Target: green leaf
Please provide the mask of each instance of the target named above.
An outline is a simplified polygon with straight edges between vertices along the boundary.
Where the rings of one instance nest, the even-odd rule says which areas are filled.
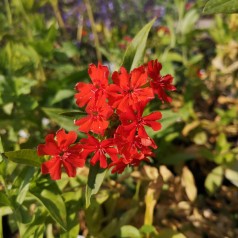
[[[236,0],[209,0],[206,4],[203,10],[204,13],[206,14],[223,13],[229,13],[227,14],[234,13],[238,13],[238,1]]]
[[[140,232],[146,234],[156,233],[156,228],[152,225],[144,225],[140,228]]]
[[[224,171],[222,166],[218,166],[211,171],[206,178],[205,183],[205,187],[210,194],[213,194],[221,185],[222,184]]]
[[[105,176],[107,172],[107,170],[105,169],[101,169],[97,163],[95,166],[90,165],[90,168],[88,177],[88,181],[86,187],[86,207],[87,209],[90,205],[91,196],[97,194],[103,182]]]
[[[182,34],[187,34],[191,32],[194,28],[194,24],[195,25],[197,20],[199,19],[199,15],[197,11],[198,10],[193,9],[189,11],[188,11],[184,17],[184,19],[183,19],[180,27]]]
[[[22,149],[22,150],[6,152],[4,154],[8,159],[16,163],[23,164],[31,166],[40,167],[42,162],[42,157],[39,157],[37,154],[36,150],[32,149]]]
[[[225,171],[225,175],[226,179],[227,179],[233,184],[238,187],[238,162],[237,160],[235,161],[228,166],[226,167]]]
[[[17,190],[17,194],[16,201],[18,205],[22,204],[23,203],[27,193],[29,189],[30,183],[31,179],[32,180],[35,170],[34,168],[30,167],[25,167],[17,177],[16,182],[15,180],[14,185],[19,183],[19,189]]]
[[[0,138],[0,153],[3,153],[4,151],[3,145],[2,142],[1,135]]]
[[[0,163],[4,161],[3,160],[2,154],[4,151],[3,145],[2,142],[1,135],[0,138]],[[0,171],[1,173],[1,168]]]
[[[156,19],[153,19],[140,30],[131,42],[128,47],[125,53],[123,60],[122,66],[124,66],[128,71],[133,69],[138,66],[142,62],[146,45],[147,40],[149,32]]]
[[[160,121],[160,122],[162,125],[162,130],[164,130],[181,119],[179,114],[172,111],[168,109],[169,110],[161,110],[160,112],[162,113],[162,117]]]
[[[27,224],[31,223],[32,219],[33,221],[33,216],[30,214],[29,209],[29,208],[23,205],[19,206],[18,206],[17,210],[14,206],[14,214],[16,218],[16,220],[20,223]]]
[[[166,158],[162,157],[160,158],[160,162],[161,164],[170,165],[177,165],[181,163],[186,161],[195,159],[199,157],[198,155],[193,153],[194,152],[179,152],[179,151],[176,153],[172,153],[172,154],[167,156]]]
[[[47,115],[47,116],[61,127],[67,130],[68,131],[74,130],[75,132],[77,129],[78,128],[74,125],[74,121],[70,118],[61,115],[59,114],[64,113],[68,111],[64,109],[54,108],[42,108],[42,109]]]
[[[79,227],[78,217],[76,212],[73,213],[67,216],[67,222],[70,227],[69,226],[69,231],[65,232],[62,234],[60,234],[60,238],[66,238],[77,237],[77,236],[79,232],[80,226]]]
[[[64,89],[57,91],[56,95],[54,97],[51,102],[51,106],[52,105],[61,101],[67,98],[71,97],[76,93],[72,90]]]
[[[60,113],[60,115],[70,117],[75,117],[75,118],[80,116],[78,115],[82,116],[80,115],[85,115],[86,117],[87,113],[79,110],[71,110],[64,112]]]
[[[36,237],[43,238],[44,232],[45,234],[46,220],[48,215],[46,210],[42,207],[39,206],[34,215],[32,222],[25,224],[24,230],[23,231],[21,235],[25,238],[34,238]]]
[[[33,183],[30,189],[30,191],[45,207],[48,211],[52,218],[65,230],[67,230],[66,211],[66,207],[63,199],[61,195],[61,192],[56,184],[56,183],[47,181],[49,180],[44,180],[40,181],[37,181],[37,183]]]
[[[7,195],[2,191],[0,191],[0,206],[11,206],[11,203]]]
[[[27,238],[35,238],[35,237],[39,238],[43,238],[45,230],[45,225],[43,224],[33,225],[35,224],[30,224],[27,228],[25,232],[24,233],[24,237]]]
[[[4,207],[0,207],[0,212],[1,216],[9,215],[13,213],[11,208],[8,206],[2,206]]]
[[[140,238],[141,236],[139,231],[136,227],[129,225],[125,225],[121,227],[120,230],[120,237],[123,238],[133,237],[134,238]]]
[[[102,236],[103,237],[112,237],[116,236],[119,232],[120,231],[120,227],[124,226],[127,224],[129,224],[131,219],[133,219],[135,216],[138,210],[138,208],[137,204],[134,205],[137,207],[133,207],[122,214],[119,218],[115,218],[111,220],[111,221],[107,226],[103,228],[100,233]]]

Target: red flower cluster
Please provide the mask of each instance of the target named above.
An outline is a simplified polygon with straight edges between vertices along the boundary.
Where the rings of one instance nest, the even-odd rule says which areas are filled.
[[[75,177],[77,167],[83,167],[90,154],[91,156],[90,162],[92,166],[99,162],[100,168],[112,168],[112,173],[122,173],[127,166],[132,165],[139,165],[141,161],[148,161],[148,157],[153,156],[152,149],[157,148],[156,144],[149,136],[146,131],[145,127],[150,127],[155,131],[161,130],[161,125],[158,121],[162,116],[160,112],[153,112],[148,115],[143,116],[144,110],[147,104],[157,96],[163,102],[171,102],[172,99],[165,92],[177,89],[172,84],[173,78],[171,75],[161,76],[160,72],[162,65],[156,60],[151,60],[147,65],[136,68],[129,73],[123,66],[119,71],[112,74],[112,79],[113,83],[109,85],[109,71],[107,67],[103,66],[99,63],[98,66],[91,64],[88,71],[92,83],[86,83],[80,82],[76,84],[77,93],[75,94],[76,104],[80,107],[86,106],[85,109],[87,116],[75,120],[75,125],[79,126],[79,131],[87,133],[87,138],[83,138],[76,144],[77,134],[71,130],[67,135],[63,129],[59,130],[56,134],[56,139],[52,133],[46,137],[46,143],[38,145],[38,155],[50,155],[51,159],[42,164],[42,173],[45,174],[49,173],[52,179],[56,180],[61,178],[61,170],[62,164],[69,177]]]

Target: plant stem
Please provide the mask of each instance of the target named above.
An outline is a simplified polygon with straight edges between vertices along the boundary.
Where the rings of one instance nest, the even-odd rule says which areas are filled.
[[[8,0],[4,0],[5,4],[5,5],[7,16],[8,21],[9,25],[12,25],[12,15],[10,7]]]
[[[100,50],[100,45],[98,36],[95,23],[92,10],[89,0],[84,0],[87,11],[88,16],[90,21],[92,30],[94,37],[94,43],[95,45],[97,58],[99,62],[102,62],[102,58]]]
[[[59,9],[58,4],[58,0],[54,0],[54,1],[51,0],[50,2],[52,6],[55,16],[59,26],[63,31],[64,35],[68,35],[66,33],[65,25]]]

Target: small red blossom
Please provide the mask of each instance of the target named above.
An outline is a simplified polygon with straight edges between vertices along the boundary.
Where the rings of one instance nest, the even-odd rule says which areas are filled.
[[[157,31],[160,35],[161,32],[163,35],[167,35],[165,34],[169,35],[170,33],[170,31],[168,27],[164,26],[160,26]]]
[[[176,88],[173,84],[172,86],[173,77],[170,75],[161,76],[160,73],[162,66],[157,60],[152,60],[148,62],[147,69],[149,77],[153,80],[150,81],[150,85],[153,90],[154,94],[157,94],[159,99],[163,102],[165,101],[167,102],[171,102],[172,100],[172,98],[167,95],[165,91],[172,91],[176,90]]]
[[[88,71],[90,77],[92,82],[92,84],[90,84],[82,82],[78,82],[75,87],[75,88],[79,93],[75,93],[76,103],[79,107],[83,107],[84,106],[91,101],[98,97],[106,94],[105,91],[108,86],[108,80],[109,72],[108,67],[104,66],[103,66],[99,63],[98,62],[98,67],[93,64],[90,65]]]
[[[90,163],[94,166],[98,161],[101,168],[106,168],[108,167],[106,155],[109,155],[111,159],[111,160],[115,160],[117,157],[117,150],[112,139],[108,139],[101,141],[90,135],[88,135],[88,138],[84,138],[80,141],[82,145],[83,151],[83,156],[86,158],[90,153],[94,153],[93,157],[91,158]]]
[[[146,146],[150,146],[154,144],[153,143],[146,132],[144,126],[148,126],[152,128],[155,132],[161,129],[161,124],[157,121],[161,119],[163,115],[159,112],[154,112],[146,116],[142,116],[146,104],[145,102],[143,103],[139,103],[136,105],[137,111],[132,110],[132,108],[128,108],[125,112],[120,114],[120,119],[122,123],[124,130],[129,132],[128,138],[134,139],[135,133],[138,132],[138,135],[141,139],[141,143]]]
[[[109,124],[108,118],[112,115],[113,111],[110,106],[106,103],[106,101],[105,97],[101,97],[96,101],[87,105],[86,109],[85,109],[88,114],[87,116],[82,118],[75,121],[75,125],[79,126],[79,130],[83,132],[88,133],[90,130],[94,133],[103,135]]]
[[[129,44],[133,39],[129,36],[127,35],[123,37],[123,40],[127,41]]]
[[[81,154],[81,146],[78,144],[72,145],[77,140],[77,134],[73,131],[71,131],[67,134],[64,129],[61,129],[56,132],[56,140],[54,134],[47,135],[45,139],[46,143],[38,145],[37,150],[39,156],[46,155],[50,155],[51,159],[43,163],[41,167],[42,174],[49,174],[53,180],[57,180],[61,178],[61,170],[62,164],[65,169],[69,177],[74,177],[76,174],[76,167],[83,167],[86,161],[82,158]]]
[[[156,145],[152,138],[148,137],[141,138],[137,135],[132,135],[132,133],[125,129],[124,128],[121,124],[117,129],[114,135],[114,141],[118,149],[119,153],[127,156],[131,153],[131,151],[137,150],[147,155],[153,155],[150,148],[151,147],[155,149],[158,147]]]
[[[147,157],[142,153],[139,152],[135,149],[133,149],[129,151],[128,152],[126,155],[122,155],[122,157],[120,158],[113,159],[113,161],[109,164],[109,168],[113,167],[112,171],[110,172],[115,173],[119,173],[119,174],[123,172],[126,167],[130,165],[133,166],[138,166],[144,159],[144,161],[148,161]]]
[[[109,86],[107,91],[108,93],[109,104],[114,108],[116,108],[120,111],[125,112],[129,106],[134,108],[136,103],[142,101],[146,101],[150,100],[154,98],[153,90],[150,87],[146,86],[148,82],[147,78],[147,74],[143,66],[134,69],[130,74],[124,67],[121,67],[120,72],[113,72],[112,79],[114,83]]]

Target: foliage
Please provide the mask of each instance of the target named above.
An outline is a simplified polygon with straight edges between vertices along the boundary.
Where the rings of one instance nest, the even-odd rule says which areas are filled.
[[[0,3],[1,12],[0,39],[0,211],[0,234],[4,232],[4,237],[9,237],[14,233],[24,237],[75,237],[79,234],[90,237],[194,237],[221,236],[238,237],[236,228],[237,220],[236,200],[238,168],[237,164],[238,104],[237,63],[238,57],[237,14],[202,16],[202,8],[205,14],[237,12],[236,1],[209,0],[208,2],[175,0],[168,3],[158,0],[151,4],[147,1],[90,1],[95,22],[90,22],[83,1],[49,1],[5,0]],[[60,181],[51,181],[49,176],[41,175],[39,165],[49,158],[36,156],[36,146],[43,141],[45,135],[56,131],[61,127],[69,131],[75,129],[73,122],[74,116],[81,117],[85,114],[75,106],[73,88],[78,81],[86,82],[88,64],[97,62],[97,50],[101,54],[103,63],[115,70],[124,62],[128,62],[128,70],[132,63],[146,63],[152,59],[158,59],[163,64],[162,75],[170,74],[175,76],[177,90],[173,97],[172,108],[166,104],[151,104],[147,112],[162,108],[162,130],[158,132],[146,130],[159,146],[155,153],[155,160],[144,164],[132,171],[130,167],[120,175],[112,175],[106,174],[104,180],[95,180],[88,167],[78,169],[76,178],[68,178],[64,172]],[[92,193],[90,207],[84,207]],[[98,35],[99,45],[95,44],[94,33]],[[151,20],[146,29],[141,27]],[[85,193],[90,195],[85,202]],[[96,30],[92,33],[92,24]],[[138,31],[140,33],[132,40]],[[226,230],[219,228],[226,226]]]

